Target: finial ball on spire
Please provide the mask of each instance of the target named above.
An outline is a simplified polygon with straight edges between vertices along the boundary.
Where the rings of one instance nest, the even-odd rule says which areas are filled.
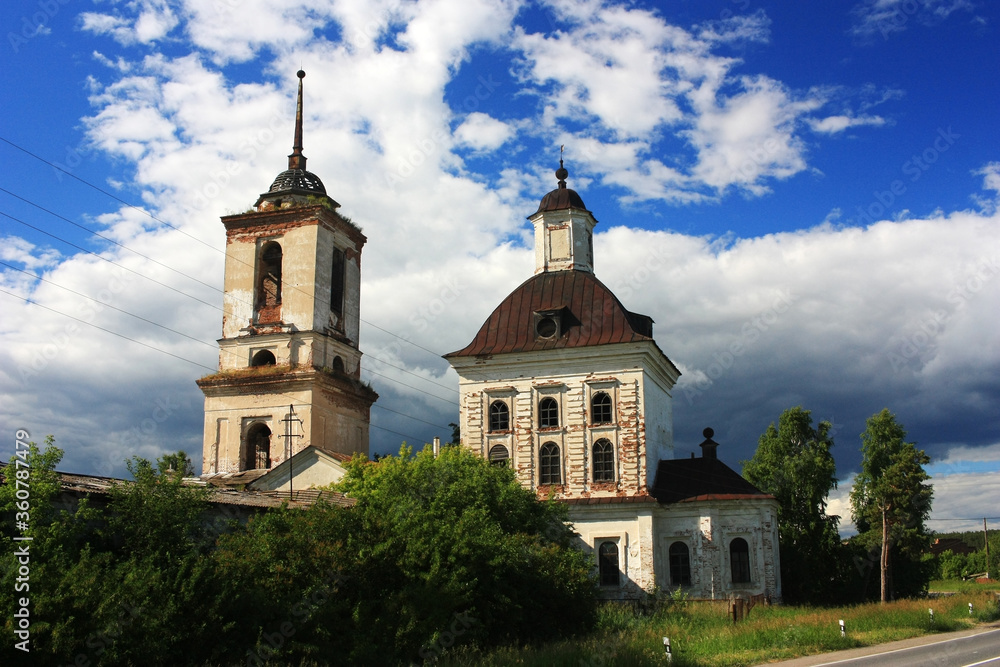
[[[711,428],[705,428],[703,431],[703,436],[708,439],[711,439],[714,435],[714,430]]]
[[[300,70],[302,69],[298,70],[296,74],[299,79],[303,79],[305,77],[305,73],[304,70]]]

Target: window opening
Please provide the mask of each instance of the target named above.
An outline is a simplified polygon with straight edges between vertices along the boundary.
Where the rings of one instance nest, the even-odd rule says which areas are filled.
[[[273,242],[269,242],[262,248],[260,267],[258,291],[258,309],[280,305],[281,301],[282,251],[280,244]]]
[[[260,423],[256,423],[248,429],[246,440],[246,450],[245,469],[249,470],[270,468],[270,440],[271,432],[267,425]]]
[[[619,552],[617,544],[611,541],[605,541],[600,545],[598,554],[599,580],[601,586],[620,586]]]
[[[749,555],[749,548],[747,542],[742,538],[734,538],[730,544],[730,555],[733,583],[747,583],[751,582]]]
[[[489,431],[494,432],[509,431],[509,408],[504,401],[497,400],[491,403],[489,409]]]
[[[490,463],[498,465],[506,465],[509,459],[509,453],[506,447],[502,445],[494,445],[489,452],[489,459]]]
[[[560,463],[559,448],[554,442],[546,442],[540,449],[540,485],[560,484]]]
[[[338,248],[334,248],[332,261],[331,284],[331,293],[330,310],[338,316],[338,322],[343,313],[343,306],[345,287],[345,254],[343,250]]]
[[[615,477],[614,454],[614,448],[611,442],[607,439],[602,438],[595,442],[593,446],[593,474],[594,482],[614,482]]]
[[[251,366],[254,367],[276,365],[276,359],[273,353],[268,350],[259,350],[253,357],[251,361]]]
[[[592,399],[592,423],[597,424],[605,424],[613,422],[613,414],[611,396],[605,392],[597,392]]]
[[[672,586],[691,585],[689,548],[686,543],[677,541],[673,543],[669,549],[670,582]]]
[[[551,428],[559,426],[558,403],[552,398],[544,398],[539,403],[539,428]]]

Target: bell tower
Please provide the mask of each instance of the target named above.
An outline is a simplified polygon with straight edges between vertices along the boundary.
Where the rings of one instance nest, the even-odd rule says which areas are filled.
[[[224,310],[218,372],[197,381],[205,396],[205,425],[203,451],[203,474],[269,469],[309,445],[334,453],[368,453],[370,409],[378,395],[360,380],[361,353],[359,349],[361,252],[367,239],[351,220],[337,212],[340,205],[329,196],[320,178],[306,170],[306,158],[302,152],[303,73],[300,69],[293,146],[287,166],[248,212],[221,218],[226,230]],[[289,447],[284,443],[282,422],[292,406],[302,425]]]

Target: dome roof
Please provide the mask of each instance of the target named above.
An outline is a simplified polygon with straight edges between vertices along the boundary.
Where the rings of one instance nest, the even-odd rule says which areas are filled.
[[[312,173],[304,169],[287,169],[279,174],[275,179],[271,185],[268,192],[275,193],[289,191],[302,191],[324,195],[326,194],[325,187],[319,177]]]
[[[461,350],[445,355],[446,358],[526,352],[530,351],[652,341],[652,318],[628,311],[607,287],[591,273],[580,271],[557,271],[536,274],[517,288],[494,310],[471,343]],[[549,337],[537,335],[536,314],[558,312],[562,326],[560,335]]]
[[[545,195],[542,199],[536,214],[540,212],[562,210],[573,208],[587,210],[581,196],[574,190],[567,188],[565,179],[568,175],[568,171],[564,168],[562,159],[560,159],[560,167],[555,173],[558,180],[558,187]]]

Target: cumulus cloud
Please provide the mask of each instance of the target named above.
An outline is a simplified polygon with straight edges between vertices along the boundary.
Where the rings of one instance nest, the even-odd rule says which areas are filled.
[[[714,50],[725,44],[768,39],[764,14],[689,29],[672,26],[655,13],[598,3],[554,2],[556,26],[542,34],[516,26],[516,2],[425,3],[393,2],[282,6],[249,0],[230,10],[227,3],[191,3],[173,11],[179,22],[171,29],[138,29],[144,5],[119,5],[119,14],[85,17],[88,34],[148,40],[139,52],[109,57],[91,82],[93,112],[84,120],[91,144],[123,165],[123,187],[145,208],[112,210],[94,220],[109,236],[161,264],[119,248],[100,246],[98,254],[63,257],[15,238],[4,242],[6,260],[41,273],[51,283],[37,283],[5,270],[3,280],[39,305],[7,297],[0,350],[0,413],[5,423],[28,426],[37,440],[53,431],[67,449],[66,469],[121,475],[125,458],[183,448],[199,459],[202,433],[202,397],[193,380],[217,366],[225,238],[218,215],[245,210],[284,168],[292,137],[296,68],[305,68],[305,153],[330,194],[366,233],[362,299],[364,374],[382,395],[373,412],[372,451],[395,451],[403,438],[418,444],[457,419],[456,378],[439,355],[465,346],[494,307],[533,271],[532,235],[523,222],[553,183],[554,158],[505,160],[495,176],[475,172],[475,160],[503,145],[515,153],[523,141],[567,146],[574,186],[586,198],[589,184],[612,185],[626,203],[716,201],[732,189],[751,197],[810,166],[806,140],[817,141],[839,122],[827,111],[829,90],[797,91]],[[653,316],[658,344],[685,372],[675,394],[677,455],[696,445],[705,426],[715,426],[722,457],[732,464],[751,455],[758,435],[786,408],[799,403],[839,425],[837,461],[847,471],[858,463],[856,436],[865,418],[889,404],[909,428],[929,435],[925,446],[938,457],[954,442],[942,425],[958,420],[994,420],[988,400],[1000,366],[993,325],[999,300],[994,257],[1000,223],[993,208],[845,227],[796,222],[803,230],[754,238],[712,238],[618,226],[597,208],[596,272],[629,309]],[[469,59],[501,53],[519,59],[515,77],[500,79],[481,110],[456,109],[448,98]],[[191,54],[160,51],[156,34],[190,39]],[[837,114],[849,123],[877,117],[842,105]],[[261,57],[242,81],[228,64]],[[994,196],[999,169],[991,163],[981,174]],[[887,103],[896,96],[873,92],[866,103]],[[510,115],[484,108],[500,99]]]
[[[492,151],[497,149],[513,136],[514,130],[507,124],[479,111],[470,114],[461,125],[456,128],[454,135],[458,142],[478,151]]]

